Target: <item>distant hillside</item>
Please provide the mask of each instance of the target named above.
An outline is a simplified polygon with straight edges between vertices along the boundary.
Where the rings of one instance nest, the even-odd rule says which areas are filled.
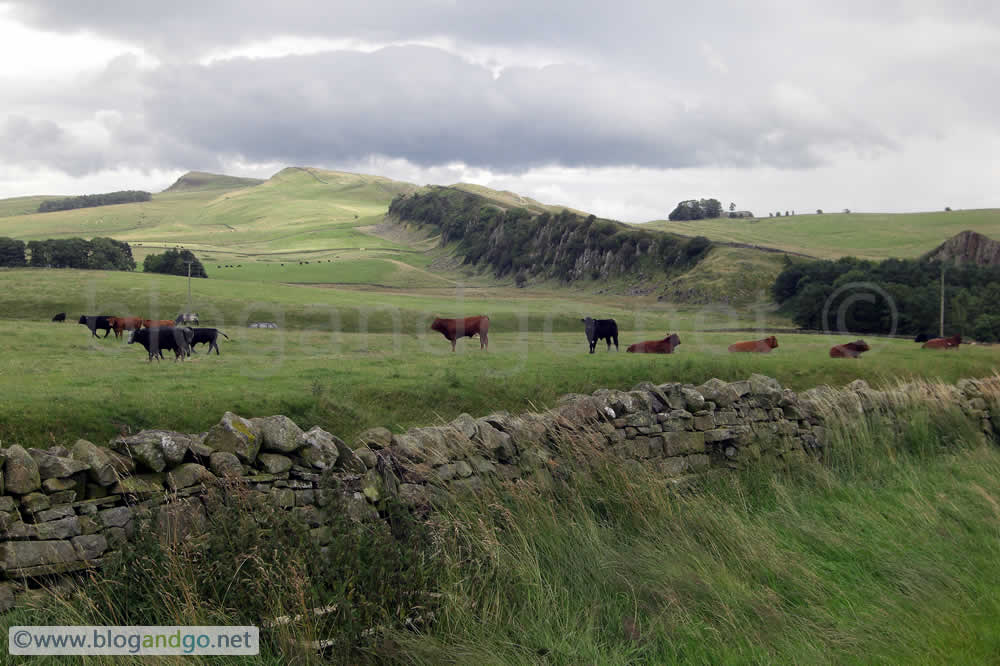
[[[498,277],[513,276],[519,283],[531,278],[554,278],[565,282],[639,276],[649,281],[686,270],[698,263],[712,246],[705,238],[686,239],[660,232],[639,230],[619,222],[582,216],[566,210],[554,213],[539,204],[506,208],[497,204],[493,197],[485,197],[462,188],[429,187],[415,193],[396,197],[389,207],[389,215],[399,221],[430,229],[440,236],[440,245],[456,244],[456,250],[466,264],[487,267]]]
[[[482,197],[505,208],[521,207],[536,213],[541,213],[545,212],[558,213],[566,209],[579,216],[586,217],[589,213],[565,206],[544,204],[530,198],[505,190],[499,191],[480,185],[465,183],[460,183],[449,186],[450,188],[465,191]]]
[[[196,171],[192,171],[183,175],[173,184],[162,192],[200,191],[207,190],[234,189],[253,186],[266,181],[259,179],[237,177]]]
[[[653,228],[692,236],[702,235],[714,241],[725,241],[772,247],[813,256],[832,259],[844,256],[854,256],[873,260],[889,258],[917,258],[931,251],[948,238],[964,230],[970,230],[1000,239],[1000,209],[982,209],[897,214],[853,213],[799,214],[788,217],[760,218],[749,220],[725,218],[685,222],[655,221],[635,226],[639,228]]]
[[[1000,265],[1000,243],[974,231],[966,230],[954,236],[926,255],[925,259],[952,262],[962,264],[970,263],[981,266],[995,266]]]

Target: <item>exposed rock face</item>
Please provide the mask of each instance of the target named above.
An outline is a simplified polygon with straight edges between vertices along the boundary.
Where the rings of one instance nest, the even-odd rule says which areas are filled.
[[[967,230],[959,233],[926,255],[927,259],[963,264],[970,263],[981,266],[991,266],[1000,265],[1000,243],[976,232]]]

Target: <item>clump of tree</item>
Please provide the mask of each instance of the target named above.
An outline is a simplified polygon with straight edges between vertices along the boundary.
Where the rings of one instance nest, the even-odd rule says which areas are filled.
[[[127,190],[107,193],[77,196],[43,201],[39,206],[38,212],[42,213],[90,207],[127,203],[145,202],[151,200],[151,192]]]
[[[722,211],[722,206],[719,200],[711,198],[697,200],[693,199],[679,202],[675,208],[669,215],[669,220],[674,221],[683,221],[716,218],[721,217]],[[736,207],[731,203],[731,208]]]
[[[576,215],[569,211],[533,213],[523,208],[504,209],[475,194],[440,186],[424,193],[396,196],[388,211],[397,218],[421,226],[430,226],[441,235],[441,244],[457,243],[457,249],[466,264],[489,266],[497,277],[512,275],[520,285],[537,276],[556,278],[566,281],[603,278],[629,273],[644,268],[669,272],[695,265],[708,251],[712,244],[703,237],[689,239],[665,233],[645,231],[614,221]]]
[[[0,267],[23,267],[27,264],[25,251],[26,247],[24,242],[7,237],[0,237]]]
[[[65,268],[132,271],[136,266],[131,249],[127,242],[105,237],[96,237],[90,240],[81,238],[53,239],[27,242],[27,251],[30,256],[29,266],[41,268]]]
[[[778,276],[772,288],[773,297],[800,327],[819,330],[837,330],[842,326],[853,333],[891,333],[895,311],[897,334],[912,335],[925,332],[936,334],[939,330],[941,265],[938,261],[891,259],[875,262],[846,257],[833,261],[793,261],[787,258],[785,268]],[[955,266],[949,265],[946,272],[945,315],[945,335],[958,333],[985,342],[1000,341],[1000,316],[993,314],[1000,295],[1000,267],[988,267],[966,264]]]
[[[143,271],[149,273],[158,273],[182,276],[188,276],[188,262],[190,262],[190,273],[191,277],[208,278],[207,274],[202,264],[190,250],[173,248],[160,255],[155,254],[147,255],[143,264]]]

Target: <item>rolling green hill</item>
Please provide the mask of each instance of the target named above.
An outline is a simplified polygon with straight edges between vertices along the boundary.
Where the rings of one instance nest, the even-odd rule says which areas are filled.
[[[791,217],[747,219],[720,219],[677,222],[658,220],[637,226],[690,235],[702,235],[716,241],[725,241],[772,247],[824,258],[834,258],[849,255],[870,259],[918,257],[932,250],[948,239],[964,230],[972,230],[994,238],[1000,237],[1000,208],[943,212],[892,214],[850,213],[796,215]]]
[[[265,182],[261,179],[247,178],[193,171],[182,176],[163,192],[178,192],[183,191],[206,190],[233,189],[253,186]]]

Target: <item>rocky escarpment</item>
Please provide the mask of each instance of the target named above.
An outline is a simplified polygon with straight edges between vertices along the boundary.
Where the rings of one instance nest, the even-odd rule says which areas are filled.
[[[1000,412],[994,408],[1000,380],[963,380],[954,386],[936,386],[930,401],[926,384],[876,392],[860,379],[841,391],[827,387],[796,393],[765,376],[755,375],[744,381],[726,382],[716,379],[697,385],[643,383],[630,391],[599,390],[590,395],[567,395],[551,411],[514,415],[502,411],[478,418],[465,414],[445,424],[394,433],[382,427],[363,432],[352,446],[317,426],[305,432],[285,416],[245,419],[229,412],[207,432],[192,435],[155,429],[112,440],[106,448],[81,439],[71,445],[29,450],[15,444],[0,450],[0,609],[9,608],[31,580],[100,566],[107,556],[129,543],[140,521],[148,519],[168,540],[196,533],[214,509],[215,488],[246,492],[252,506],[268,505],[292,513],[321,545],[332,541],[332,510],[358,521],[376,520],[397,501],[421,513],[492,484],[528,484],[543,489],[568,482],[598,461],[652,469],[668,483],[682,488],[704,475],[761,465],[782,467],[809,458],[822,458],[831,443],[831,427],[873,414],[898,425],[906,416],[905,406],[958,408],[991,440],[1000,427]]]
[[[925,256],[925,259],[964,264],[969,263],[981,266],[995,266],[1000,265],[1000,241],[992,240],[986,236],[973,231],[966,230],[956,235]]]

